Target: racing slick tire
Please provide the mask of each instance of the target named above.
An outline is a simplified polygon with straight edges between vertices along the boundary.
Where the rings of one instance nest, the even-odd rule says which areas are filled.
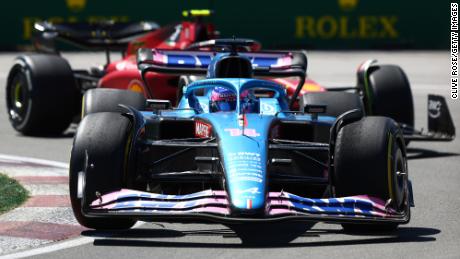
[[[318,92],[316,93],[310,93],[304,94],[300,100],[300,105],[299,105],[302,109],[308,104],[319,104],[326,105],[326,112],[320,115],[324,115],[336,117],[350,110],[357,109],[363,110],[363,105],[361,99],[358,94],[345,92]]]
[[[333,181],[335,188],[335,193],[336,197],[343,197],[361,195],[367,195],[381,199],[398,212],[404,210],[407,206],[406,196],[408,176],[407,175],[407,163],[405,151],[404,140],[401,131],[395,121],[386,117],[370,116],[344,126],[339,130],[336,140],[336,145],[334,151],[334,162]],[[346,231],[388,231],[395,230],[399,224],[393,223],[351,224],[341,224]]]
[[[178,87],[176,95],[176,106],[178,106],[181,99],[183,95],[183,87],[186,86],[191,83],[190,76],[180,76],[178,84]]]
[[[192,75],[190,76],[191,75],[187,76],[181,76],[179,77],[177,93],[176,94],[176,106],[178,106],[181,99],[183,95],[183,87],[184,87],[198,80],[202,79],[204,78]],[[205,91],[201,90],[197,90],[196,94],[199,95],[203,95]]]
[[[128,90],[113,89],[105,88],[97,88],[95,89],[91,89],[86,92],[83,97],[82,112],[82,117],[83,117],[89,114],[101,112],[124,112],[123,108],[119,107],[120,104],[130,106],[138,110],[145,110],[146,106],[146,100],[143,94],[136,92]]]
[[[378,65],[370,68],[369,75],[369,83],[371,90],[370,96],[364,95],[364,102],[370,102],[371,112],[368,112],[369,115],[390,117],[397,122],[413,127],[414,125],[414,115],[413,98],[409,81],[405,73],[399,66],[393,65]]]
[[[14,129],[26,135],[54,135],[62,133],[70,124],[75,114],[75,106],[79,95],[74,77],[73,72],[68,62],[60,56],[43,54],[34,54],[32,55],[23,55],[16,58],[7,78],[6,91],[6,100],[7,110],[10,122]]]
[[[137,220],[129,219],[101,218],[93,218],[85,216],[82,211],[82,202],[78,195],[79,181],[78,174],[86,168],[84,190],[83,194],[87,205],[96,199],[96,192],[103,194],[120,189],[125,186],[123,178],[126,161],[125,157],[126,151],[129,146],[131,131],[131,124],[129,119],[119,113],[102,112],[86,115],[81,122],[75,136],[71,153],[70,166],[69,184],[71,204],[75,217],[80,224],[88,228],[97,229],[126,229],[132,227]]]

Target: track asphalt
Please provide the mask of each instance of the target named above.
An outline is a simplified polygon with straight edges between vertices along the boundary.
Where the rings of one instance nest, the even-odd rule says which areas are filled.
[[[460,258],[460,248],[457,241],[460,235],[460,138],[448,143],[411,143],[409,150],[409,173],[413,183],[415,206],[412,210],[412,221],[394,233],[374,235],[352,235],[344,233],[338,225],[318,224],[308,231],[306,226],[297,224],[283,225],[255,226],[243,229],[237,229],[219,225],[197,224],[163,224],[147,223],[129,231],[111,233],[83,230],[75,237],[49,245],[49,239],[37,239],[42,249],[23,254],[10,254],[10,256],[30,256],[34,258],[247,258],[416,258]],[[427,93],[436,93],[446,97],[457,131],[460,127],[460,100],[450,100],[449,71],[449,51],[405,51],[385,52],[373,51],[345,52],[331,52],[311,51],[309,55],[309,76],[325,86],[354,85],[356,68],[362,61],[374,57],[383,63],[400,65],[406,72],[412,85],[416,115],[416,127],[426,129],[427,117]],[[72,132],[57,138],[33,138],[21,136],[12,130],[7,120],[4,101],[4,87],[7,74],[16,53],[0,54],[0,119],[0,153],[53,160],[68,163],[72,139]],[[104,61],[103,53],[64,53],[74,68],[84,68]],[[59,198],[63,178],[44,179],[33,177],[46,176],[37,172],[21,181],[33,185],[43,184],[54,189],[52,194],[58,205],[65,202]],[[40,197],[35,199],[27,209],[32,208],[39,219],[40,212],[38,208],[44,204]],[[60,210],[64,207],[57,207],[53,216],[58,218],[67,213]],[[44,195],[40,187],[31,187],[37,196]],[[10,243],[0,243],[0,249],[10,249]],[[57,224],[69,224],[78,228],[71,219]],[[21,219],[22,213],[18,213],[14,220]],[[46,218],[37,221],[47,223]],[[260,242],[247,242],[256,240]]]

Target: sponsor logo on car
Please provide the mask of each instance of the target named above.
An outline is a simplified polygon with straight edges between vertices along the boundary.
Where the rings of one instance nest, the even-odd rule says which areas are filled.
[[[244,134],[246,136],[253,137],[257,137],[261,135],[254,129],[249,128],[245,128],[244,131],[240,129],[236,128],[228,128],[224,130],[230,133],[230,136],[234,137],[236,136],[240,136]]]
[[[267,114],[271,115],[276,113],[276,110],[274,105],[266,103],[261,103],[261,111],[263,114]]]
[[[250,193],[251,194],[259,194],[260,192],[258,188],[259,187],[254,187],[246,189],[241,189],[237,190],[237,193],[240,194]]]
[[[441,109],[442,105],[441,101],[433,100],[429,100],[428,106],[429,116],[434,119],[438,118],[441,114]]]
[[[211,130],[212,128],[210,124],[200,121],[196,121],[195,124],[195,136],[201,138],[207,138],[211,137]]]
[[[143,83],[136,79],[135,79],[131,81],[130,82],[128,86],[128,90],[129,90],[140,93],[144,95],[145,95],[144,90]]]

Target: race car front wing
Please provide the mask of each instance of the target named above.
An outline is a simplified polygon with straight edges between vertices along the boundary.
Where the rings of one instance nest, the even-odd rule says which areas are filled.
[[[314,199],[302,197],[286,192],[270,192],[267,196],[266,208],[264,214],[256,217],[245,217],[232,215],[229,200],[226,192],[222,190],[209,190],[183,195],[168,195],[124,189],[120,190],[100,196],[88,206],[83,208],[83,213],[89,217],[127,217],[140,219],[148,221],[158,221],[179,222],[185,219],[198,222],[205,220],[223,223],[231,223],[259,221],[283,221],[288,220],[334,222],[359,222],[363,223],[382,222],[391,222],[403,224],[408,222],[410,216],[408,203],[404,212],[398,212],[386,206],[383,200],[365,195],[337,198],[328,198]]]

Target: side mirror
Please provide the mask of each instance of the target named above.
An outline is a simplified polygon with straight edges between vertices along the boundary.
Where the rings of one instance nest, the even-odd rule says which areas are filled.
[[[306,104],[304,108],[304,112],[312,115],[312,119],[315,120],[318,118],[318,114],[320,114],[325,113],[327,109],[327,105],[321,104]]]
[[[153,99],[147,99],[146,104],[146,106],[147,110],[154,111],[162,110],[166,110],[171,108],[171,103],[169,100]]]

